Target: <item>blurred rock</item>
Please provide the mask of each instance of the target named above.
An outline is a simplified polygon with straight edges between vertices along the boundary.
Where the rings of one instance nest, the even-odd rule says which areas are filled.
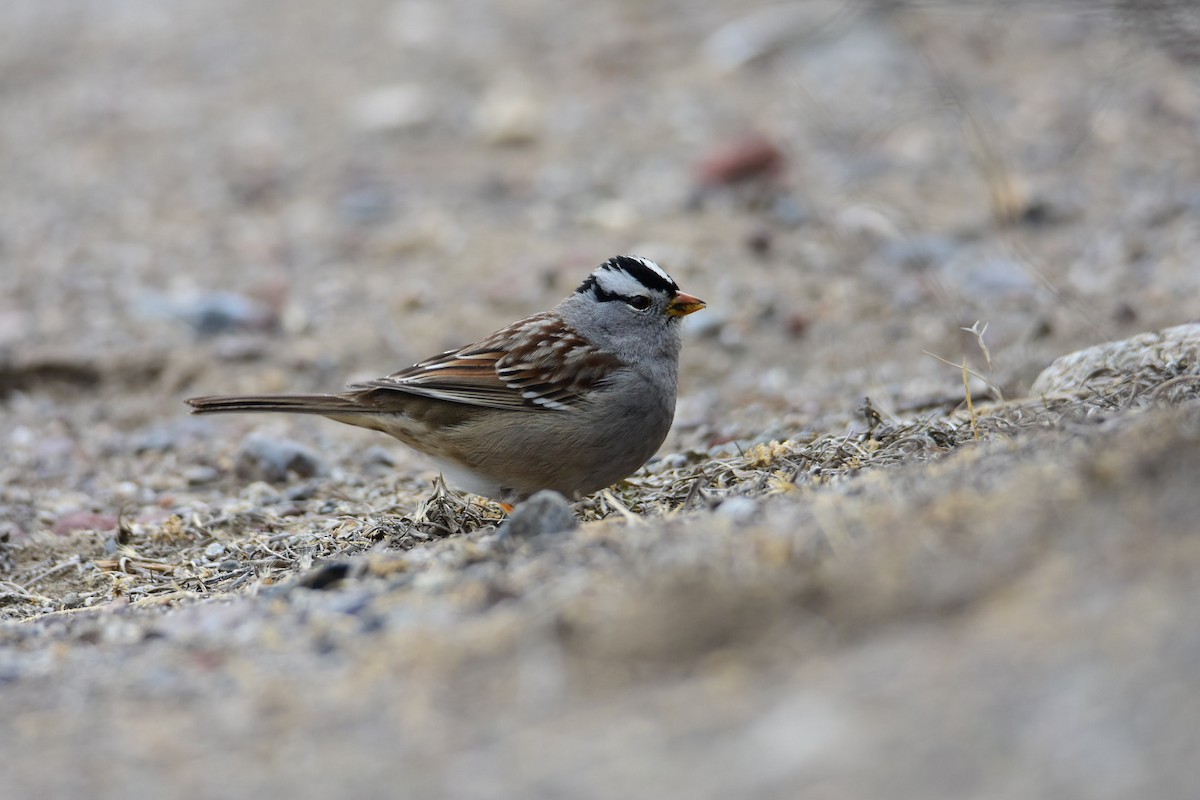
[[[349,562],[341,561],[331,561],[316,566],[298,578],[294,586],[300,587],[316,591],[333,589],[340,583],[350,577],[352,570],[352,566]]]
[[[387,18],[386,29],[389,39],[397,45],[407,47],[432,49],[437,47],[444,37],[448,35],[449,13],[442,5],[432,0],[400,0],[392,6]]]
[[[732,317],[728,311],[720,310],[713,310],[711,308],[706,310],[704,314],[696,314],[686,319],[683,331],[685,335],[691,338],[720,338],[723,332],[731,325]]]
[[[374,445],[367,448],[362,452],[360,460],[362,464],[370,466],[377,466],[389,468],[397,466],[398,460],[395,450],[382,445]]]
[[[118,524],[118,520],[116,516],[85,511],[80,511],[67,514],[59,518],[54,524],[52,529],[54,534],[62,536],[78,531],[88,531],[105,532],[115,530]]]
[[[145,293],[138,301],[137,306],[141,314],[149,318],[162,317],[174,318],[184,322],[193,328],[198,335],[205,337],[235,331],[260,331],[273,330],[278,327],[279,320],[275,310],[265,303],[245,295],[223,291],[197,292],[174,297],[153,293]]]
[[[602,230],[616,233],[630,230],[637,224],[638,218],[637,212],[630,204],[618,199],[612,199],[594,204],[587,216],[588,220]]]
[[[519,539],[531,538],[539,535],[560,533],[574,530],[579,524],[570,504],[562,494],[548,490],[543,490],[535,494],[517,506],[501,529],[504,534]]]
[[[396,132],[420,127],[430,122],[435,114],[435,105],[427,90],[421,86],[413,84],[397,84],[374,88],[361,94],[352,102],[349,112],[351,122],[358,129],[369,132]]]
[[[360,225],[373,225],[386,221],[394,216],[396,209],[396,194],[392,187],[372,177],[364,175],[357,175],[350,178],[345,189],[338,197],[338,211],[345,220]]]
[[[266,356],[270,349],[270,344],[267,338],[259,333],[239,333],[231,335],[223,336],[215,340],[211,351],[214,358],[221,361],[230,362],[247,362],[260,360]]]
[[[54,385],[78,389],[93,387],[104,381],[105,374],[95,359],[76,345],[71,353],[43,352],[28,352],[31,348],[27,346],[13,352],[0,351],[0,399],[16,392],[36,391]]]
[[[786,193],[781,193],[774,200],[771,206],[772,215],[775,220],[788,227],[797,227],[811,222],[815,216],[814,212],[803,204],[793,195]]]
[[[32,314],[17,308],[0,308],[0,348],[19,342],[28,340],[33,329],[35,321]]]
[[[756,179],[771,181],[778,180],[783,174],[787,161],[785,154],[774,140],[762,133],[752,133],[713,148],[695,165],[694,172],[697,183],[703,188],[711,188],[736,184]]]
[[[774,238],[771,230],[764,226],[759,226],[748,232],[745,237],[745,243],[747,248],[751,253],[760,258],[764,258],[769,254],[774,242]]]
[[[326,474],[327,469],[320,455],[304,445],[292,440],[256,435],[252,435],[246,439],[237,453],[235,470],[238,476],[245,480],[260,480],[270,483],[285,482],[290,474],[305,478]]]
[[[215,481],[219,478],[219,473],[215,468],[207,466],[194,466],[185,468],[183,472],[184,479],[189,486],[199,486],[211,483]]]
[[[1200,393],[1200,323],[1189,323],[1159,331],[1145,333],[1123,340],[1096,345],[1058,358],[1036,378],[1030,390],[1030,396],[1050,396],[1082,392],[1100,392],[1113,389],[1120,384],[1140,381],[1157,386],[1172,382]]]
[[[513,146],[529,144],[537,139],[540,135],[544,113],[543,105],[527,85],[520,81],[508,81],[493,86],[483,97],[475,116],[475,126],[478,134],[485,143],[498,146]]]
[[[287,158],[292,151],[287,146],[288,132],[286,123],[270,117],[254,114],[237,124],[230,136],[219,168],[231,196],[240,204],[253,207],[277,201],[284,195],[288,180],[294,172]]]
[[[1053,196],[1047,195],[1030,197],[1017,211],[1015,219],[1020,223],[1032,226],[1046,226],[1062,224],[1078,218],[1084,213],[1080,203],[1074,199],[1061,194]]]
[[[137,453],[174,451],[183,445],[203,438],[210,434],[212,427],[210,422],[200,418],[189,416],[180,416],[147,427],[139,431],[130,434],[122,440],[126,450]]]
[[[715,513],[729,518],[738,523],[748,523],[758,515],[760,510],[760,504],[751,498],[745,497],[731,497],[722,502]]]
[[[853,11],[844,3],[808,0],[809,2],[771,5],[751,11],[714,31],[704,42],[703,51],[710,63],[719,70],[725,72],[733,71],[804,38],[819,33],[836,18],[852,15]]]
[[[974,302],[985,304],[1000,300],[1033,296],[1038,290],[1039,286],[1035,279],[1031,266],[1007,255],[982,252],[975,247],[961,252],[942,264],[940,272],[943,281]]]
[[[895,209],[876,204],[854,204],[841,209],[835,218],[834,223],[839,233],[853,238],[879,242],[893,242],[900,238],[901,227],[897,222],[898,215]]]
[[[955,241],[947,237],[933,234],[904,237],[888,242],[883,251],[887,261],[907,270],[917,271],[936,267],[948,260],[958,246]]]

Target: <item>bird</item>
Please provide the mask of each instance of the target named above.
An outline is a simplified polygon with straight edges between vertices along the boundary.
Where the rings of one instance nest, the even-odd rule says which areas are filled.
[[[682,318],[706,307],[705,302],[680,290],[677,282],[652,260],[623,254],[606,260],[587,276],[571,294],[548,311],[525,317],[471,344],[435,355],[387,376],[350,385],[337,394],[272,394],[197,397],[186,400],[194,414],[269,412],[318,415],[343,423],[383,432],[434,460],[452,487],[498,501],[507,511],[536,492],[549,489],[575,501],[623,480],[645,464],[665,440],[675,415]]]

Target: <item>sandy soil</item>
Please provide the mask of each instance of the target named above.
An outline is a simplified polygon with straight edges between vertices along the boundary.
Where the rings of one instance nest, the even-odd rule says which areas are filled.
[[[1200,234],[1200,24],[1185,4],[746,4],[724,0],[586,3],[387,2],[11,2],[0,8],[0,725],[0,774],[8,797],[774,797],[1183,798],[1197,795],[1200,556],[1200,337],[1195,326],[1129,339],[1198,320]],[[444,491],[427,461],[381,436],[309,418],[189,418],[181,399],[197,394],[326,389],[388,372],[553,304],[603,259],[625,251],[653,257],[710,307],[688,322],[676,426],[658,458],[627,482],[575,506],[578,529],[529,537],[504,529],[499,508]],[[1130,341],[1076,358],[1033,381],[1057,357],[1100,342]]]

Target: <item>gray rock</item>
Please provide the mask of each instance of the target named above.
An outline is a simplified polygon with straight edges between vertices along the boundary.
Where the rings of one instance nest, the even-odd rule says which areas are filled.
[[[255,435],[247,438],[239,450],[236,459],[236,471],[239,477],[249,480],[261,480],[272,483],[285,482],[290,472],[304,479],[326,474],[326,468],[319,454],[306,446],[292,440]]]
[[[999,252],[988,252],[986,247],[969,249],[965,248],[941,263],[940,278],[948,285],[953,287],[964,296],[970,298],[979,303],[989,303],[1001,300],[1030,297],[1038,292],[1038,285],[1029,266],[1020,260]]]
[[[154,293],[147,293],[138,300],[138,308],[141,314],[148,318],[166,317],[180,320],[191,326],[199,336],[206,337],[233,331],[268,331],[278,327],[277,313],[265,303],[245,295],[226,291],[210,291],[169,297]]]
[[[366,132],[395,132],[414,129],[426,125],[434,118],[437,108],[435,101],[426,88],[417,84],[396,84],[377,87],[363,93],[354,100],[349,111],[350,120],[355,127]]]
[[[1195,376],[1200,375],[1200,323],[1188,323],[1159,331],[1144,333],[1124,340],[1097,345],[1059,357],[1037,377],[1030,390],[1030,396],[1053,396],[1085,391],[1101,391],[1115,387],[1122,382],[1142,381],[1156,385],[1179,379],[1195,384]]]
[[[553,534],[571,531],[578,527],[578,521],[573,512],[570,503],[559,493],[549,490],[544,490],[535,494],[517,507],[502,528],[502,532],[513,538],[530,538],[544,534]]]
[[[726,499],[717,509],[717,513],[733,520],[738,523],[750,523],[759,513],[759,503],[748,497],[737,496]]]
[[[203,439],[211,433],[211,427],[207,421],[196,417],[185,416],[149,426],[129,435],[123,442],[127,449],[135,453],[160,452],[174,451],[192,442]]]
[[[217,469],[207,466],[200,465],[186,468],[185,468],[182,473],[185,480],[189,486],[198,486],[207,484],[213,482],[219,478],[219,473]]]

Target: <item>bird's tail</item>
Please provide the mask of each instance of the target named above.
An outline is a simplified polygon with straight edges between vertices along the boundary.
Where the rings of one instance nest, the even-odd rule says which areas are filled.
[[[193,408],[192,414],[258,412],[274,412],[336,416],[366,412],[370,411],[342,395],[269,395],[213,396],[191,398],[184,401]]]

